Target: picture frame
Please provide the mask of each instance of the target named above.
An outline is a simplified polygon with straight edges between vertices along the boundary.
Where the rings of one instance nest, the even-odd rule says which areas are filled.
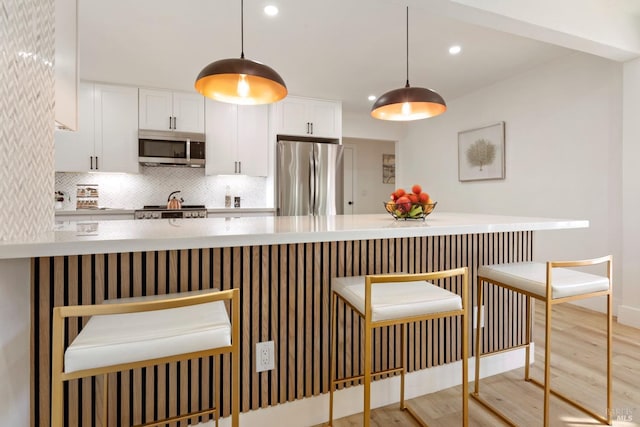
[[[383,184],[395,184],[395,154],[382,154],[382,168],[383,172],[382,181]]]
[[[462,131],[458,133],[458,161],[459,181],[463,182],[470,181],[505,179],[505,121],[493,124],[473,129]]]

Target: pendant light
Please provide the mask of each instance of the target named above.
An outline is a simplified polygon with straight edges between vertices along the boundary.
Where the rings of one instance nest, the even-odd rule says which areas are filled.
[[[407,23],[406,38],[406,64],[407,72],[406,84],[404,88],[397,89],[386,92],[378,98],[372,107],[371,116],[377,119],[396,121],[408,121],[428,118],[436,116],[446,111],[446,105],[444,99],[437,93],[427,88],[411,87],[409,83],[409,14],[407,6],[406,19]]]
[[[243,0],[241,0],[241,54],[240,58],[223,59],[210,63],[199,74],[195,83],[196,90],[203,95],[214,100],[230,103],[247,105],[272,103],[283,99],[288,93],[286,86],[281,76],[272,68],[259,62],[244,58],[244,51]]]

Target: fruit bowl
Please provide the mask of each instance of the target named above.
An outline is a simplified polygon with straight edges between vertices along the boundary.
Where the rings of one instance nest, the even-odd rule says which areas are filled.
[[[425,220],[426,216],[430,214],[435,208],[438,202],[428,203],[401,203],[399,204],[392,201],[384,202],[383,203],[387,212],[392,215],[396,219],[420,219]]]

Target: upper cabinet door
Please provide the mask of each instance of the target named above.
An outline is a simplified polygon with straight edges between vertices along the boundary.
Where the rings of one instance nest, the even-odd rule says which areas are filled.
[[[85,172],[89,171],[139,173],[137,146],[138,118],[138,88],[80,82],[79,127],[77,132],[55,130],[55,170],[61,172]]]
[[[173,128],[173,100],[171,91],[146,89],[139,89],[139,129],[170,130]]]
[[[179,131],[205,133],[204,114],[204,97],[198,93],[178,92],[166,90],[144,89],[140,89],[139,102],[139,129],[167,130],[175,130]]]
[[[189,132],[205,133],[205,106],[204,97],[197,93],[173,92],[173,104],[174,130]]]
[[[296,135],[308,137],[341,138],[342,124],[342,110],[340,101],[332,101],[304,98],[290,96],[273,105],[272,109],[274,125],[275,134]]]
[[[78,130],[79,89],[78,56],[77,17],[77,0],[55,0],[55,108],[55,120],[58,126],[71,130]]]
[[[206,101],[206,168],[205,173],[208,175],[224,175],[237,173],[237,163],[238,159],[237,144],[237,106],[232,104],[215,101],[208,99]]]
[[[303,99],[288,97],[276,105],[281,108],[281,114],[278,114],[277,119],[277,126],[280,130],[280,134],[301,135],[308,135],[310,131],[310,125],[307,112],[308,106],[308,101]]]
[[[238,120],[237,125],[238,131],[238,145],[239,173],[252,176],[268,176],[268,146],[269,136],[268,105],[245,105],[243,106],[238,106]]]
[[[308,104],[308,117],[311,124],[310,134],[314,136],[333,138],[341,138],[342,122],[341,105],[339,102],[331,101],[315,100]]]
[[[93,84],[82,82],[79,87],[79,117],[77,131],[61,130],[55,130],[54,134],[55,170],[62,172],[84,172],[92,170],[94,159],[94,132],[95,128],[94,123],[94,106],[95,102],[94,95]]]
[[[96,84],[95,88],[96,106],[95,104],[96,120],[95,145],[98,158],[98,171],[115,172],[139,173],[138,152],[138,89],[134,87],[117,86],[113,85]]]
[[[207,146],[206,159],[206,175],[239,174],[253,176],[268,176],[268,139],[269,133],[268,106],[262,105],[241,106],[215,101],[208,99],[206,103],[206,141]]]

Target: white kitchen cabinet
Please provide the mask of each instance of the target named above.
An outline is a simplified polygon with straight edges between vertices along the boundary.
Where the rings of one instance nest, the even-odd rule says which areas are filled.
[[[156,89],[145,89],[141,88],[139,92],[139,129],[164,130],[205,133],[205,106],[204,97],[197,93],[180,92]]]
[[[54,69],[55,81],[55,121],[57,127],[75,131],[78,127],[79,82],[78,63],[78,25],[77,0],[55,0],[55,65]]]
[[[55,130],[55,170],[62,172],[85,172],[89,171],[138,173],[137,135],[138,129],[137,117],[138,107],[138,88],[85,82],[81,82],[79,97],[79,128],[77,132]]]
[[[311,137],[341,138],[342,128],[342,109],[340,101],[330,101],[290,96],[279,102],[274,104],[272,110],[275,134],[295,135]]]
[[[269,135],[268,106],[262,105],[241,106],[207,99],[206,104],[206,174],[210,175],[233,174],[240,174],[254,176],[268,176],[268,139]]]
[[[85,172],[93,169],[94,157],[95,153],[94,146],[94,95],[93,84],[83,82],[79,86],[79,100],[78,107],[79,111],[78,126],[77,131],[73,132],[65,130],[55,130],[54,135],[55,142],[54,146],[55,154],[55,170],[59,172]]]

